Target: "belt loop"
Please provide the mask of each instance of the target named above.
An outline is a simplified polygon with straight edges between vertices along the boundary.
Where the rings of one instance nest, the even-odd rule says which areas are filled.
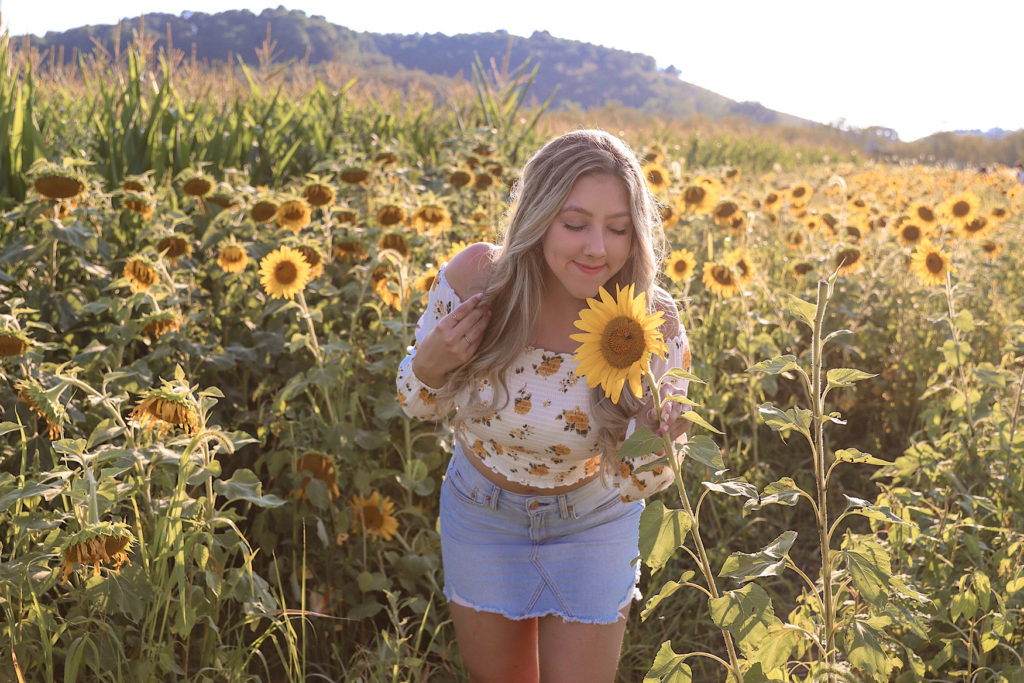
[[[490,510],[497,510],[498,502],[500,495],[501,489],[496,485],[492,485],[491,490],[488,496],[488,502]]]
[[[567,494],[562,494],[558,496],[559,509],[560,513],[562,519],[570,519],[569,508],[567,502]]]

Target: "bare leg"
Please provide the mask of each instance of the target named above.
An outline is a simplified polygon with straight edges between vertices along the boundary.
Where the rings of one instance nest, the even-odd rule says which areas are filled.
[[[498,614],[479,611],[454,603],[449,603],[459,648],[472,683],[536,683],[538,679],[538,668],[537,619],[512,620]]]
[[[621,618],[612,624],[592,624],[566,621],[559,617],[551,616],[540,618],[538,627],[539,657],[541,680],[562,683],[612,683],[615,679],[629,609],[628,605],[620,611]]]

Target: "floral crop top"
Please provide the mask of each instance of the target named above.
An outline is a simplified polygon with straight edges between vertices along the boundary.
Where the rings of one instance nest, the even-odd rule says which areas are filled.
[[[509,401],[505,407],[467,420],[456,432],[456,441],[464,450],[470,450],[494,471],[515,482],[539,488],[550,488],[576,483],[598,471],[601,460],[595,429],[589,421],[590,390],[584,378],[576,375],[572,353],[559,353],[527,346],[508,374]],[[438,400],[437,391],[421,381],[411,369],[417,348],[413,345],[400,365],[397,375],[397,400],[409,417],[424,419],[439,419],[467,404],[471,393],[467,390],[445,406]],[[672,468],[665,466],[641,472],[633,470],[657,458],[654,454],[624,461],[607,483],[620,489],[623,500],[639,500],[668,486],[673,482]],[[433,284],[426,309],[418,322],[415,334],[417,344],[462,301],[448,283],[442,267]],[[690,368],[690,353],[686,334],[680,324],[677,335],[665,339],[668,350],[667,358],[652,357],[652,369],[657,378],[671,367]],[[482,380],[477,395],[486,406],[492,398],[493,390]],[[672,393],[686,394],[686,381],[676,381]]]

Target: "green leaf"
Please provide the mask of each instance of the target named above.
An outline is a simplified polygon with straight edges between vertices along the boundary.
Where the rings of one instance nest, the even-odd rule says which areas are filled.
[[[727,630],[736,640],[745,653],[754,651],[772,627],[780,625],[780,620],[775,616],[771,601],[765,590],[755,583],[749,583],[738,589],[724,593],[721,597],[708,599],[713,622],[721,628]]]
[[[965,341],[957,343],[950,339],[945,341],[941,349],[946,363],[950,368],[954,368],[958,367],[969,359],[971,349],[969,344]]]
[[[764,505],[777,504],[787,506],[795,506],[804,492],[797,486],[792,478],[785,477],[766,486],[758,498],[749,500],[744,505],[743,512],[745,516],[748,512],[761,509]]]
[[[667,581],[661,588],[658,593],[649,599],[646,603],[641,615],[641,620],[644,621],[662,601],[673,594],[687,582],[691,581],[696,575],[694,571],[685,571],[678,581]]]
[[[881,644],[881,633],[863,622],[856,621],[845,630],[847,637],[847,654],[850,664],[869,674],[869,680],[884,681],[889,679],[888,675],[893,665]]]
[[[1024,576],[1018,577],[1010,581],[1006,585],[1006,590],[1008,595],[1014,594],[1024,589]]]
[[[761,361],[747,369],[748,373],[757,371],[767,373],[773,375],[777,375],[790,370],[799,368],[796,356],[792,355],[781,355],[768,360]]]
[[[726,468],[722,457],[721,448],[707,435],[699,435],[688,438],[683,451],[685,457],[696,461],[717,472]]]
[[[285,501],[277,495],[272,494],[262,495],[261,491],[262,483],[258,476],[250,470],[243,468],[235,471],[231,479],[226,481],[218,480],[214,482],[214,490],[229,501],[243,500],[264,508],[271,508],[283,505]]]
[[[681,417],[708,430],[717,434],[724,434],[722,432],[711,425],[702,417],[692,409],[682,414]]]
[[[816,305],[798,298],[790,294],[785,294],[782,298],[782,304],[785,310],[792,315],[806,324],[813,329],[816,310]]]
[[[977,614],[978,610],[978,599],[976,594],[970,589],[961,589],[953,594],[950,603],[950,611],[951,619],[955,622],[962,616],[969,621],[973,619]]]
[[[810,439],[810,427],[813,421],[813,413],[809,410],[798,408],[783,411],[771,404],[763,404],[758,407],[758,411],[766,425],[775,431],[783,431],[795,428]]]
[[[656,434],[650,429],[646,427],[639,427],[625,440],[619,450],[619,458],[622,460],[635,458],[651,454],[663,449],[665,444],[664,438]]]
[[[854,585],[866,600],[878,607],[883,607],[888,599],[888,586],[891,570],[889,554],[880,543],[869,539],[857,538],[850,543],[848,548],[842,549],[841,554],[850,573]]]
[[[771,671],[788,662],[794,651],[798,647],[803,636],[799,631],[780,623],[769,627],[767,633],[762,639],[751,658],[760,664],[764,670]]]
[[[722,482],[710,482],[706,481],[701,483],[709,490],[735,497],[742,497],[756,500],[758,496],[756,487],[746,482],[738,480],[730,480]]]
[[[670,641],[666,641],[661,644],[651,668],[644,677],[643,683],[690,683],[692,679],[692,673],[685,661],[684,655],[678,655],[672,650]]]
[[[828,388],[835,387],[846,387],[851,386],[856,382],[865,379],[876,377],[877,375],[864,372],[856,369],[842,368],[829,369],[826,373]]]
[[[666,377],[670,377],[689,381],[702,384],[706,383],[704,380],[680,368],[676,367],[668,370],[658,381],[659,387]]]
[[[740,581],[745,581],[764,576],[781,576],[785,568],[786,557],[797,536],[796,532],[789,530],[781,534],[769,544],[756,553],[750,554],[739,552],[735,552],[726,559],[719,574],[720,577],[736,579]]]
[[[980,608],[983,613],[988,611],[992,595],[992,591],[990,579],[984,573],[976,570],[972,576],[973,591],[977,594]]]
[[[889,465],[894,463],[877,458],[870,454],[862,452],[855,448],[837,450],[834,455],[837,460],[844,462],[869,464],[872,465]]]
[[[639,526],[639,550],[646,564],[653,570],[660,569],[683,543],[690,528],[690,519],[684,510],[667,509],[659,499],[646,506],[641,515]]]
[[[0,422],[0,436],[23,428],[21,426],[12,422],[7,421],[3,422]]]

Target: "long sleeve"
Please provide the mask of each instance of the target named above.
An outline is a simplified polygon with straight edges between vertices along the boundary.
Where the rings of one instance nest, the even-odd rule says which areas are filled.
[[[407,352],[398,369],[396,380],[398,402],[408,416],[417,419],[441,419],[450,412],[453,406],[451,400],[443,402],[438,400],[438,390],[426,385],[416,375],[412,367],[418,345],[437,325],[441,319],[462,302],[444,277],[444,267],[442,267],[436,278],[430,291],[426,308],[417,323],[415,331],[415,345],[407,347]]]
[[[624,501],[633,501],[645,498],[672,485],[675,478],[671,467],[664,465],[642,472],[634,471],[642,466],[656,460],[660,457],[656,452],[645,456],[624,459],[610,481],[612,486],[618,488]],[[667,357],[652,357],[651,368],[655,378],[660,378],[664,373],[673,368],[680,368],[689,372],[691,365],[691,356],[688,339],[684,329],[680,323],[676,336],[665,339],[668,350]],[[688,381],[667,377],[662,386],[662,392],[685,396],[688,388]],[[678,440],[685,443],[685,435]],[[631,427],[626,437],[633,431]]]

